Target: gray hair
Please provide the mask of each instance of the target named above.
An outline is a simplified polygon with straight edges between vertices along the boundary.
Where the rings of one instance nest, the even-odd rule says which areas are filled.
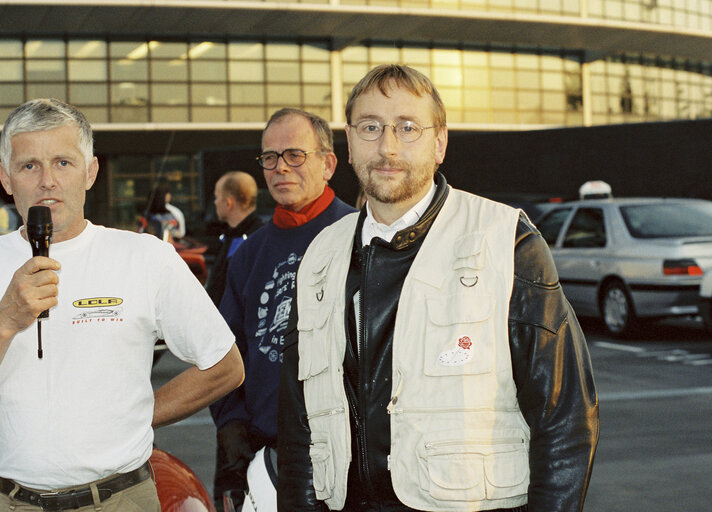
[[[5,122],[0,137],[0,162],[8,174],[12,152],[12,136],[23,133],[49,130],[73,124],[78,128],[78,137],[79,149],[85,159],[88,168],[93,158],[93,132],[90,124],[84,115],[78,108],[55,99],[43,99],[31,100],[21,105],[12,111]]]
[[[313,128],[320,146],[320,150],[326,152],[334,152],[333,139],[333,133],[326,120],[317,115],[297,108],[282,108],[272,114],[265,127],[263,134],[271,124],[284,117],[291,115],[298,115],[307,119],[311,124]]]

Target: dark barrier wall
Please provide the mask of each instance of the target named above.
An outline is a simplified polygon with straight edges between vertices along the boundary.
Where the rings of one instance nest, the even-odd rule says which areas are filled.
[[[712,181],[709,177],[712,170],[712,119],[697,121],[608,126],[508,133],[451,134],[446,159],[442,169],[452,185],[479,194],[525,193],[568,197],[575,197],[581,184],[588,180],[601,179],[611,184],[615,196],[672,196],[712,198]]]

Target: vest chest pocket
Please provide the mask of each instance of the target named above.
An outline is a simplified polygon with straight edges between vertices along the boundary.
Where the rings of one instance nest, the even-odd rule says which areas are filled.
[[[299,341],[298,345],[299,359],[298,380],[305,380],[320,374],[327,369],[329,362],[329,339],[327,330],[329,324],[328,320],[332,313],[334,305],[333,301],[325,301],[322,306],[305,308],[299,312],[300,316],[298,321]]]
[[[435,435],[424,436],[422,443],[418,448],[420,486],[434,498],[440,500],[477,501],[510,498],[527,494],[529,479],[528,440],[522,431],[510,431],[472,431],[442,432]]]
[[[494,306],[494,298],[486,293],[472,293],[427,299],[427,317],[425,329],[426,341],[424,351],[424,374],[431,376],[462,375],[473,375],[494,372],[495,364],[495,328],[492,317]]]

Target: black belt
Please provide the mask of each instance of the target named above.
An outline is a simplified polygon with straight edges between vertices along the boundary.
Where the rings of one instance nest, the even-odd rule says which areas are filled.
[[[21,486],[12,498],[41,508],[48,511],[59,511],[76,509],[94,504],[91,487],[87,485],[82,487],[66,491],[55,492],[51,491],[43,492],[36,492]],[[100,501],[104,501],[114,494],[140,483],[151,477],[151,469],[148,460],[144,465],[127,473],[122,473],[96,484]],[[15,487],[15,482],[0,477],[0,492],[9,496]]]

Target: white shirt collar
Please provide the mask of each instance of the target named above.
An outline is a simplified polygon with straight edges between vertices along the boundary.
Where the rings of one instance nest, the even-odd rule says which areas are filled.
[[[395,234],[399,231],[413,225],[420,219],[427,209],[435,194],[436,190],[435,182],[431,181],[431,186],[427,194],[416,204],[402,216],[391,224],[386,225],[375,220],[372,211],[368,202],[366,204],[366,209],[367,215],[364,221],[362,229],[362,246],[369,245],[372,239],[377,237],[390,242]]]

